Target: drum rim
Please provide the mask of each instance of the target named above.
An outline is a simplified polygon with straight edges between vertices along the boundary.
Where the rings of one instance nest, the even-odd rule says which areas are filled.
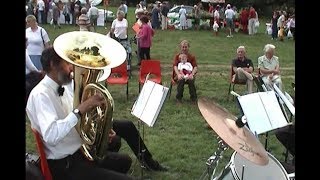
[[[234,151],[230,159],[230,162],[228,163],[230,169],[233,174],[233,175],[237,175],[236,180],[242,180],[239,177],[238,173],[236,172],[235,157],[237,153],[238,152]],[[272,160],[276,160],[275,161],[278,166],[280,165],[280,168],[283,173],[284,174],[286,179],[289,180],[290,180],[290,179],[287,172],[283,166],[278,159],[274,158],[276,157],[271,154],[272,153],[267,152],[269,158],[270,156]],[[230,168],[231,166],[234,168]],[[242,155],[240,154],[239,154],[240,156]],[[266,167],[268,165],[267,163]]]

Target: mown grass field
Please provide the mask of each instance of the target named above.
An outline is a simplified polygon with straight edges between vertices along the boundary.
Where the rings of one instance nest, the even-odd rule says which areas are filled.
[[[271,40],[271,37],[265,34],[265,20],[260,19],[260,26],[258,34],[253,36],[245,35],[241,33],[234,33],[234,38],[227,38],[224,30],[220,31],[219,36],[214,36],[212,31],[204,30],[196,31],[192,30],[182,31],[177,30],[171,31],[156,30],[151,50],[151,58],[156,59],[161,61],[162,78],[163,85],[169,87],[172,70],[172,62],[174,54],[178,52],[178,45],[181,40],[185,39],[191,42],[190,51],[195,54],[198,64],[198,71],[196,83],[198,97],[204,97],[209,98],[217,102],[235,116],[239,115],[240,112],[234,100],[230,96],[228,99],[229,74],[231,59],[236,56],[236,48],[241,45],[245,45],[247,52],[247,57],[251,59],[257,68],[257,58],[263,54],[263,48],[266,43],[273,43],[276,47],[276,56],[279,56],[282,78],[286,91],[293,96],[294,92],[290,84],[295,81],[295,42],[291,39],[282,42]],[[170,167],[169,172],[146,172],[145,174],[153,179],[162,180],[199,179],[201,175],[206,169],[206,160],[217,150],[217,135],[214,130],[206,128],[206,123],[197,106],[190,103],[187,85],[185,88],[183,105],[177,106],[175,100],[176,88],[174,85],[171,97],[166,100],[160,114],[154,127],[144,126],[145,141],[154,158],[158,160],[163,164]],[[129,85],[129,100],[127,101],[125,97],[125,86],[107,86],[115,101],[115,108],[113,117],[116,119],[130,119],[137,125],[138,119],[131,115],[130,111],[135,100],[138,96],[138,67],[136,66],[137,60],[134,50],[136,50],[136,45],[133,43],[132,74]],[[268,146],[270,153],[280,161],[284,160],[283,154],[284,150],[283,146],[279,143],[271,131],[269,134]],[[54,29],[49,25],[42,26],[47,30],[52,43],[57,36],[65,32],[78,30],[77,26],[63,25],[61,29]],[[133,154],[125,142],[123,142],[121,151],[130,154],[134,162],[129,173],[136,177],[140,177],[140,167],[138,162]],[[26,152],[36,152],[34,139],[29,127],[29,122],[26,120]],[[231,155],[234,151],[230,149],[224,154],[224,158],[220,162],[220,168],[226,165],[230,160]],[[133,13],[134,9],[130,7],[128,18],[130,26],[132,26],[134,19]],[[109,22],[106,30],[105,27],[98,27],[97,32],[106,34],[110,28]],[[245,93],[245,86],[236,86],[235,91],[240,94]],[[133,37],[133,30],[129,27],[129,38]],[[262,135],[259,139],[263,145],[265,141]],[[115,12],[115,8],[109,9]]]

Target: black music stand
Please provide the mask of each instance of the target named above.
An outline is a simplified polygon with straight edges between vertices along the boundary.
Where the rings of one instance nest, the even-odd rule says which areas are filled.
[[[139,153],[138,156],[139,162],[141,163],[140,168],[141,166],[141,180],[144,179],[145,179],[144,174],[144,169],[146,169],[145,160],[145,150],[146,152],[145,145],[143,148],[141,145],[140,137],[138,137],[138,143],[139,141],[138,148]],[[145,141],[145,137],[144,124],[140,118],[138,121],[138,128],[140,136],[141,136],[142,141]],[[141,132],[142,130],[142,133]],[[141,135],[142,134],[142,137]]]
[[[152,81],[148,81],[149,73],[146,77],[146,78],[145,82],[141,91],[131,110],[131,114],[135,116],[139,119],[138,122],[138,129],[140,134],[142,134],[142,138],[143,142],[145,138],[144,125],[145,124],[152,128],[156,121],[167,95],[168,91],[169,88],[163,86]],[[146,147],[141,147],[140,137],[139,139],[139,159],[142,164],[141,165],[141,179],[145,179],[144,174],[144,169],[148,167],[144,164],[145,162],[145,157]],[[160,99],[157,97],[161,97]]]

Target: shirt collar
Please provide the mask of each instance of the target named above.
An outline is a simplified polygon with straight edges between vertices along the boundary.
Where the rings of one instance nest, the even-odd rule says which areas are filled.
[[[57,90],[59,86],[59,84],[54,81],[54,80],[49,77],[50,76],[45,75],[44,79],[43,77],[44,84],[53,90],[58,97],[58,93]]]

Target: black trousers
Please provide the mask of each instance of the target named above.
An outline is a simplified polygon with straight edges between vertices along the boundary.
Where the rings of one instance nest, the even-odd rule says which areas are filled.
[[[139,132],[133,122],[128,120],[114,120],[113,123],[113,129],[119,137],[123,138],[127,143],[135,155],[140,161],[142,158],[147,162],[151,161],[152,156],[151,154],[144,143],[141,137]],[[121,147],[118,146],[120,145],[116,145],[112,144],[110,148],[112,147],[116,149]],[[142,150],[145,150],[142,157],[141,157],[142,153],[141,154]],[[113,151],[112,149],[109,150]]]
[[[275,131],[275,134],[277,138],[289,151],[294,157],[295,155],[295,127],[294,125],[290,125],[279,129],[280,130]]]
[[[181,100],[183,96],[184,89],[184,85],[187,84],[188,84],[190,97],[191,100],[194,101],[198,98],[197,97],[195,85],[195,79],[189,80],[191,79],[186,80],[186,81],[183,79],[177,81],[177,92],[176,99]]]
[[[125,174],[130,168],[132,162],[131,158],[127,155],[122,154],[113,152],[107,152],[107,158],[100,162],[95,162],[87,160],[84,156],[80,150],[72,155],[68,156],[65,158],[57,160],[48,160],[48,162],[52,176],[54,180],[67,180],[65,179],[72,180],[129,180],[134,179]]]
[[[140,61],[143,60],[149,60],[150,58],[150,47],[148,48],[140,47],[139,55],[140,59]]]

